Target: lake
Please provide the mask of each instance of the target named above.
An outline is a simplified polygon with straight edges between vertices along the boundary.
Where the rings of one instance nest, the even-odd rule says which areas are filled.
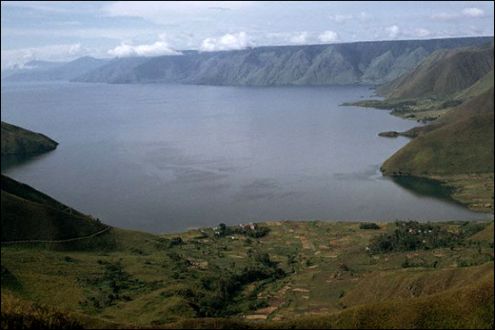
[[[396,139],[377,137],[378,132],[392,130],[407,130],[418,123],[391,116],[389,111],[339,106],[344,102],[369,98],[373,92],[367,87],[284,87],[262,88],[175,85],[119,85],[64,83],[2,84],[1,99],[2,120],[47,135],[60,143],[55,151],[18,164],[2,161],[2,172],[43,192],[85,213],[91,214],[111,225],[154,232],[178,231],[196,227],[270,220],[435,220],[486,219],[487,215],[474,213],[436,193],[420,193],[381,176],[379,165],[408,141],[404,136]]]

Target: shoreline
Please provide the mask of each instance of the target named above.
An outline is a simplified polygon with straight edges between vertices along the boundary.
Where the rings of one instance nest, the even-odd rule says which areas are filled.
[[[493,197],[493,185],[494,173],[468,173],[447,175],[431,174],[420,175],[411,173],[395,175],[394,173],[388,174],[384,172],[383,166],[388,159],[394,155],[392,155],[384,161],[379,169],[383,176],[391,178],[405,177],[432,180],[450,190],[449,197],[458,204],[474,212],[492,215],[493,219],[494,212]],[[400,136],[406,137],[412,140],[418,136],[421,129],[432,124],[452,108],[434,110],[420,111],[426,113],[426,117],[418,119],[414,110],[404,111],[404,109],[397,111],[400,107],[416,106],[417,101],[413,100],[377,100],[370,99],[343,103],[342,106],[355,106],[377,110],[389,110],[389,114],[406,120],[415,120],[424,125],[416,126],[406,132],[390,131],[380,132],[376,135],[386,138],[396,138]],[[484,178],[491,182],[491,187],[486,185],[486,181],[482,179]],[[435,113],[436,117],[427,117],[431,112]],[[398,150],[398,152],[407,146],[411,141]],[[425,129],[425,134],[429,131]],[[474,183],[470,180],[475,179]]]

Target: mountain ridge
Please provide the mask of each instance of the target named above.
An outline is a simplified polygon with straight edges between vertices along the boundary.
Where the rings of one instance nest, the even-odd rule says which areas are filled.
[[[401,99],[432,96],[441,97],[453,94],[471,86],[494,68],[493,55],[493,46],[487,45],[483,47],[476,48],[470,47],[458,49],[444,49],[436,51],[423,61],[411,72],[406,74],[390,83],[378,88],[376,92],[390,99]]]
[[[39,62],[44,64],[40,67],[36,67],[29,69],[23,69],[18,72],[14,71],[2,80],[15,82],[22,81],[68,81],[87,72],[95,69],[107,63],[108,59],[99,59],[88,56],[84,56],[68,62],[58,62],[36,61],[33,63]],[[27,63],[32,63],[32,61]]]
[[[266,86],[299,85],[303,86],[343,84],[379,84],[396,78],[412,69],[427,55],[438,49],[475,45],[492,41],[492,37],[475,37],[471,38],[457,38],[420,40],[374,41],[320,45],[291,46],[266,46],[241,50],[210,52],[189,52],[182,55],[161,56],[148,59],[137,65],[129,68],[112,69],[112,65],[118,65],[119,59],[105,65],[102,69],[113,72],[109,77],[102,76],[98,69],[87,73],[72,80],[80,82],[135,83],[175,83],[217,85]]]

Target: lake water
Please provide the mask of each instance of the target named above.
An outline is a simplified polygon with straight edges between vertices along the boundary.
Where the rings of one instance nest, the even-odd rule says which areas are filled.
[[[407,142],[406,138],[393,139],[378,137],[377,132],[389,130],[406,130],[418,124],[389,115],[388,111],[338,106],[344,102],[368,98],[373,92],[366,87],[253,88],[170,85],[119,85],[62,83],[2,84],[1,99],[2,120],[29,129],[43,133],[59,142],[58,149],[15,166],[3,161],[2,172],[30,185],[83,212],[94,215],[111,225],[155,232],[178,231],[193,227],[216,225],[221,222],[229,224],[268,220],[384,220],[407,219],[430,220],[487,218],[432,194],[420,194],[381,176],[379,169],[381,163]]]

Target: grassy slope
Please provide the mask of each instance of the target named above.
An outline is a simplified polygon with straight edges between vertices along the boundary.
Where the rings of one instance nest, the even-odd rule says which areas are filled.
[[[488,328],[492,319],[493,291],[487,291],[493,277],[493,234],[482,231],[472,237],[477,240],[452,249],[448,248],[369,255],[365,249],[372,237],[393,230],[394,224],[382,225],[380,230],[363,230],[355,223],[308,222],[274,222],[264,224],[272,230],[263,238],[248,240],[243,234],[214,239],[212,229],[205,229],[209,237],[203,237],[198,230],[172,235],[161,236],[115,229],[110,234],[116,242],[114,248],[106,251],[92,252],[78,250],[64,251],[25,246],[2,246],[2,266],[9,270],[18,285],[11,285],[2,279],[2,293],[62,310],[89,327],[139,326],[178,327],[287,327],[300,326],[364,327],[408,325],[412,327],[459,326],[477,326]],[[198,287],[198,281],[234,271],[241,271],[248,263],[253,252],[267,252],[288,275],[275,281],[256,281],[244,287],[234,299],[239,310],[232,319],[190,319],[198,316],[189,304],[189,290],[208,293]],[[111,280],[106,280],[109,264],[121,264],[121,274],[126,274],[118,294],[122,297],[100,308],[84,303],[111,293]],[[267,304],[259,307],[243,305],[256,287],[256,299]],[[184,243],[172,246],[164,244],[165,240],[179,235]],[[405,258],[421,264],[410,268],[402,268]],[[460,225],[452,223],[442,223],[443,227],[455,232]],[[436,268],[430,267],[436,261]]]
[[[493,294],[493,277],[483,282],[465,287],[461,289],[452,290],[439,294],[407,301],[379,303],[361,306],[347,310],[339,314],[325,317],[307,317],[296,320],[268,324],[267,328],[295,328],[299,329],[332,328],[339,328],[348,329],[352,328],[371,329],[406,329],[410,328],[423,329],[440,328],[463,329],[475,329],[492,328],[494,323],[493,312],[494,305]]]
[[[33,132],[13,125],[2,122],[1,125],[1,152],[2,156],[7,155],[17,155],[22,154],[22,155],[43,153],[54,149],[57,147],[58,143],[42,134]]]
[[[432,96],[437,97],[446,96],[458,92],[467,88],[474,84],[488,72],[493,69],[493,45],[492,47],[476,48],[465,48],[449,50],[441,50],[434,53],[427,58],[413,71],[378,89],[379,92],[391,99],[403,99]]]
[[[493,88],[454,109],[441,120],[442,126],[415,139],[387,160],[382,167],[382,172],[386,175],[402,174],[419,176],[428,175],[444,175],[470,173],[486,173],[494,171],[493,141],[494,137]]]
[[[465,100],[476,96],[485,92],[494,86],[494,70],[493,69],[475,83],[469,87],[463,90],[455,95],[455,99]]]
[[[2,175],[1,180],[1,241],[30,240],[56,240],[67,239],[90,235],[106,228],[106,226],[95,220],[58,202],[50,197],[26,185]]]
[[[383,101],[362,101],[360,105],[391,109],[392,113],[407,118],[435,120],[431,124],[413,129],[403,134],[416,138],[386,160],[381,168],[384,175],[425,177],[437,180],[452,188],[452,197],[476,211],[493,212],[494,184],[493,186],[494,158],[493,44],[483,48],[469,48],[439,51],[430,56],[412,72],[378,89],[388,97]]]
[[[480,95],[473,97],[441,118],[433,125],[426,126],[426,129],[420,129],[423,133],[385,161],[381,168],[384,175],[408,175],[434,178],[454,188],[453,197],[463,203],[476,210],[487,211],[493,211],[494,134],[494,112],[493,87]]]
[[[320,329],[395,329],[406,328],[429,329],[433,328],[482,329],[489,329],[494,327],[493,310],[494,306],[493,293],[493,278],[482,282],[459,289],[451,290],[427,297],[395,302],[371,304],[352,308],[337,314],[321,316],[309,316],[283,321],[273,321],[251,322],[239,319],[188,319],[165,325],[159,328],[174,329]],[[127,324],[121,324],[103,320],[76,313],[64,311],[37,305],[21,300],[10,294],[4,294],[2,298],[2,328],[19,328],[21,324],[28,322],[38,327],[95,328],[105,328],[109,329],[139,327]]]

